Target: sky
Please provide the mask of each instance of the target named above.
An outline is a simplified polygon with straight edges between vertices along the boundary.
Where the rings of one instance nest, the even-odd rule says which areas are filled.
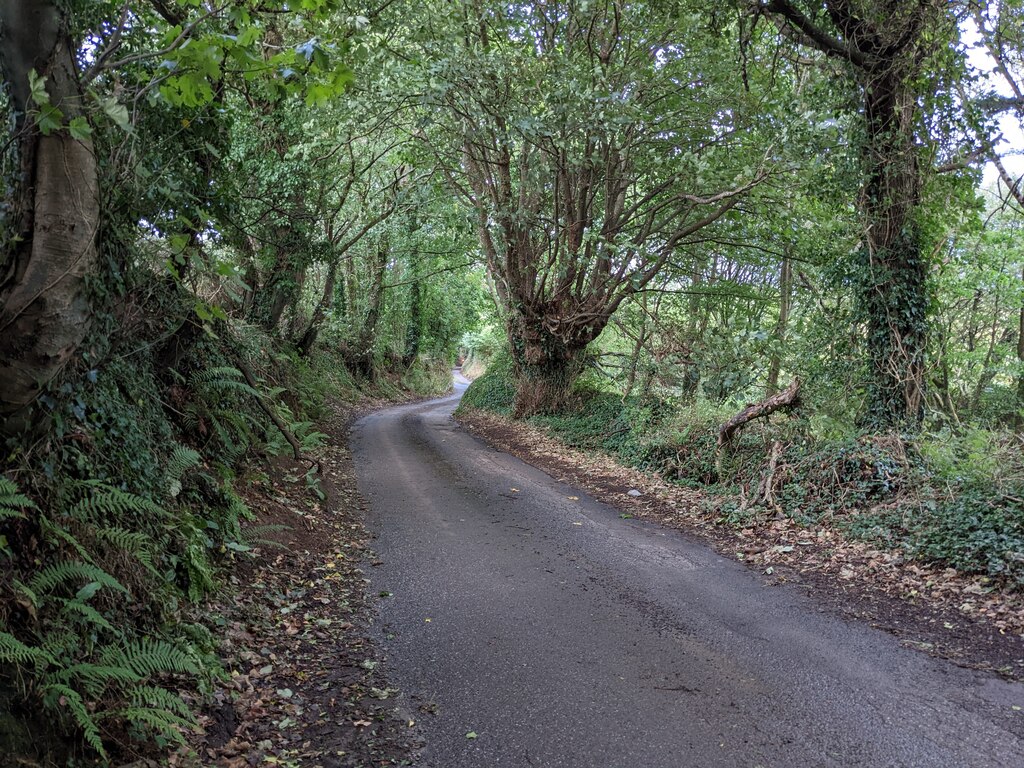
[[[1024,132],[1019,115],[1008,113],[1001,116],[998,122],[999,128],[1003,136],[1003,142],[998,145],[1004,165],[1009,173],[1017,179],[1024,175]],[[968,59],[971,65],[981,72],[992,74],[994,69],[994,61],[986,49],[981,45],[978,32],[972,20],[966,20],[962,29],[962,38],[968,47]],[[990,190],[1002,185],[995,165],[989,162],[984,167],[983,178],[981,186],[982,190]],[[1007,96],[1012,95],[1011,89],[997,73],[991,77],[991,85],[999,94]]]

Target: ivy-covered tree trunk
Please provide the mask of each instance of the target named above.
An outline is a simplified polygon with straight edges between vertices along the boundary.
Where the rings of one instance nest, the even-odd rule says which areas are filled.
[[[97,235],[100,217],[98,167],[92,142],[80,132],[76,139],[65,126],[84,114],[75,57],[75,46],[56,2],[5,0],[0,5],[0,56],[11,103],[17,118],[16,130],[20,177],[13,181],[7,196],[4,251],[0,258],[0,422],[5,433],[19,431],[27,425],[30,407],[49,381],[73,358],[86,335],[92,316],[86,281],[97,265]],[[49,102],[62,126],[43,134],[26,113],[31,109],[29,76],[32,69],[44,79]]]
[[[409,316],[406,327],[405,344],[402,362],[405,367],[411,366],[416,360],[419,354],[422,332],[422,292],[419,280],[414,280],[410,288],[410,301]]]
[[[823,4],[800,0],[767,0],[759,8],[775,17],[783,33],[801,45],[810,46],[849,65],[863,96],[864,135],[861,147],[864,178],[859,203],[864,230],[863,245],[858,254],[858,301],[867,336],[868,377],[865,422],[875,429],[918,428],[923,417],[925,398],[925,357],[929,304],[927,248],[918,219],[922,185],[916,143],[918,108],[927,57],[950,41],[956,24],[947,14],[949,5],[938,0],[837,0]]]
[[[315,307],[307,327],[303,333],[296,342],[297,349],[302,357],[308,355],[316,341],[327,310],[334,299],[336,290],[338,265],[338,260],[336,259],[329,264],[323,292],[320,300]]]
[[[925,352],[927,340],[929,301],[926,255],[915,213],[920,201],[921,180],[914,141],[915,97],[908,85],[909,75],[893,67],[869,78],[864,87],[867,140],[863,151],[866,175],[861,202],[865,224],[864,244],[859,253],[859,303],[866,326],[869,375],[866,420],[874,427],[917,427],[923,418],[925,399]]]
[[[766,397],[770,397],[778,391],[778,381],[781,370],[782,358],[782,350],[785,343],[791,307],[793,283],[792,261],[788,245],[780,268],[779,287],[780,291],[779,304],[779,313],[774,333],[774,346],[769,366],[766,389]]]
[[[1019,431],[1024,430],[1024,271],[1023,269],[1021,274],[1022,286],[1022,291],[1021,306],[1019,310],[1018,323],[1017,350],[1016,348],[1019,369],[1017,387],[1017,416],[1015,420],[1016,428]]]
[[[533,309],[522,303],[513,302],[507,316],[506,325],[516,377],[516,393],[513,411],[513,418],[523,418],[540,413],[556,411],[565,406],[575,383],[585,368],[587,347],[603,331],[609,320],[607,316],[594,317],[586,324],[565,321],[563,310],[553,307]]]
[[[377,328],[383,308],[384,288],[384,278],[390,253],[390,243],[387,236],[383,236],[378,243],[377,250],[370,264],[370,281],[366,289],[366,309],[351,345],[346,354],[346,360],[351,370],[367,378],[372,377],[374,372],[373,363],[377,332]]]

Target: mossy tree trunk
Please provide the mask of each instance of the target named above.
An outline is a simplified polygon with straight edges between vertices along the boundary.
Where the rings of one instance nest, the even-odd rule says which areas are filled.
[[[31,405],[47,385],[76,354],[94,317],[86,283],[97,266],[100,216],[98,165],[91,139],[72,137],[66,125],[84,112],[75,55],[76,47],[56,2],[5,0],[0,4],[2,70],[17,123],[15,132],[21,177],[12,181],[7,197],[8,215],[4,251],[0,258],[0,423],[6,433],[22,430],[29,424]],[[34,70],[44,79],[50,104],[60,111],[62,127],[43,134],[27,114],[30,108],[29,72]]]
[[[553,335],[540,323],[522,316],[510,320],[508,331],[516,378],[516,395],[512,414],[514,418],[525,418],[535,414],[560,410],[566,405],[575,383],[585,367],[587,344],[598,334],[588,331],[574,334],[570,339]]]

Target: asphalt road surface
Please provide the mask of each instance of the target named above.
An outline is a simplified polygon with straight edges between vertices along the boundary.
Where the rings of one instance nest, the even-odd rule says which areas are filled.
[[[466,382],[457,378],[456,396],[377,412],[356,423],[352,440],[360,488],[370,504],[369,524],[381,564],[368,570],[373,591],[391,593],[380,601],[379,631],[400,707],[420,723],[426,744],[419,765],[431,768],[660,768],[862,766],[904,766],[1024,768],[1024,709],[1024,687],[903,649],[891,636],[823,612],[797,589],[764,586],[756,574],[677,532],[631,519],[464,432],[450,418]]]

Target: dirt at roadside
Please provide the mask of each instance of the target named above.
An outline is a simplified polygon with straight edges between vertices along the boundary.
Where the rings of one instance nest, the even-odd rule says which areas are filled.
[[[459,423],[495,447],[512,454],[629,515],[697,535],[723,555],[745,562],[769,584],[790,584],[808,590],[823,609],[860,620],[897,636],[903,644],[953,661],[962,666],[995,671],[1010,679],[1024,679],[1024,595],[999,590],[984,578],[911,562],[898,552],[878,550],[862,542],[848,540],[839,529],[823,524],[805,528],[791,520],[767,517],[743,529],[721,524],[715,499],[698,491],[673,485],[655,475],[623,467],[606,455],[574,451],[539,429],[477,410],[459,412]]]
[[[199,720],[203,731],[191,739],[192,757],[182,752],[172,758],[171,765],[236,767],[272,765],[332,768],[409,765],[417,747],[415,721],[395,709],[382,658],[370,638],[369,623],[372,619],[362,568],[373,562],[362,521],[363,503],[356,490],[355,475],[347,445],[348,428],[356,413],[351,409],[335,403],[330,420],[319,428],[330,436],[327,444],[315,457],[323,466],[318,485],[311,487],[306,479],[306,463],[279,459],[237,487],[258,519],[248,526],[248,535],[255,537],[256,557],[240,556],[230,578],[234,592],[221,602],[206,606],[207,622],[220,628],[222,662],[231,679],[218,686]]]

